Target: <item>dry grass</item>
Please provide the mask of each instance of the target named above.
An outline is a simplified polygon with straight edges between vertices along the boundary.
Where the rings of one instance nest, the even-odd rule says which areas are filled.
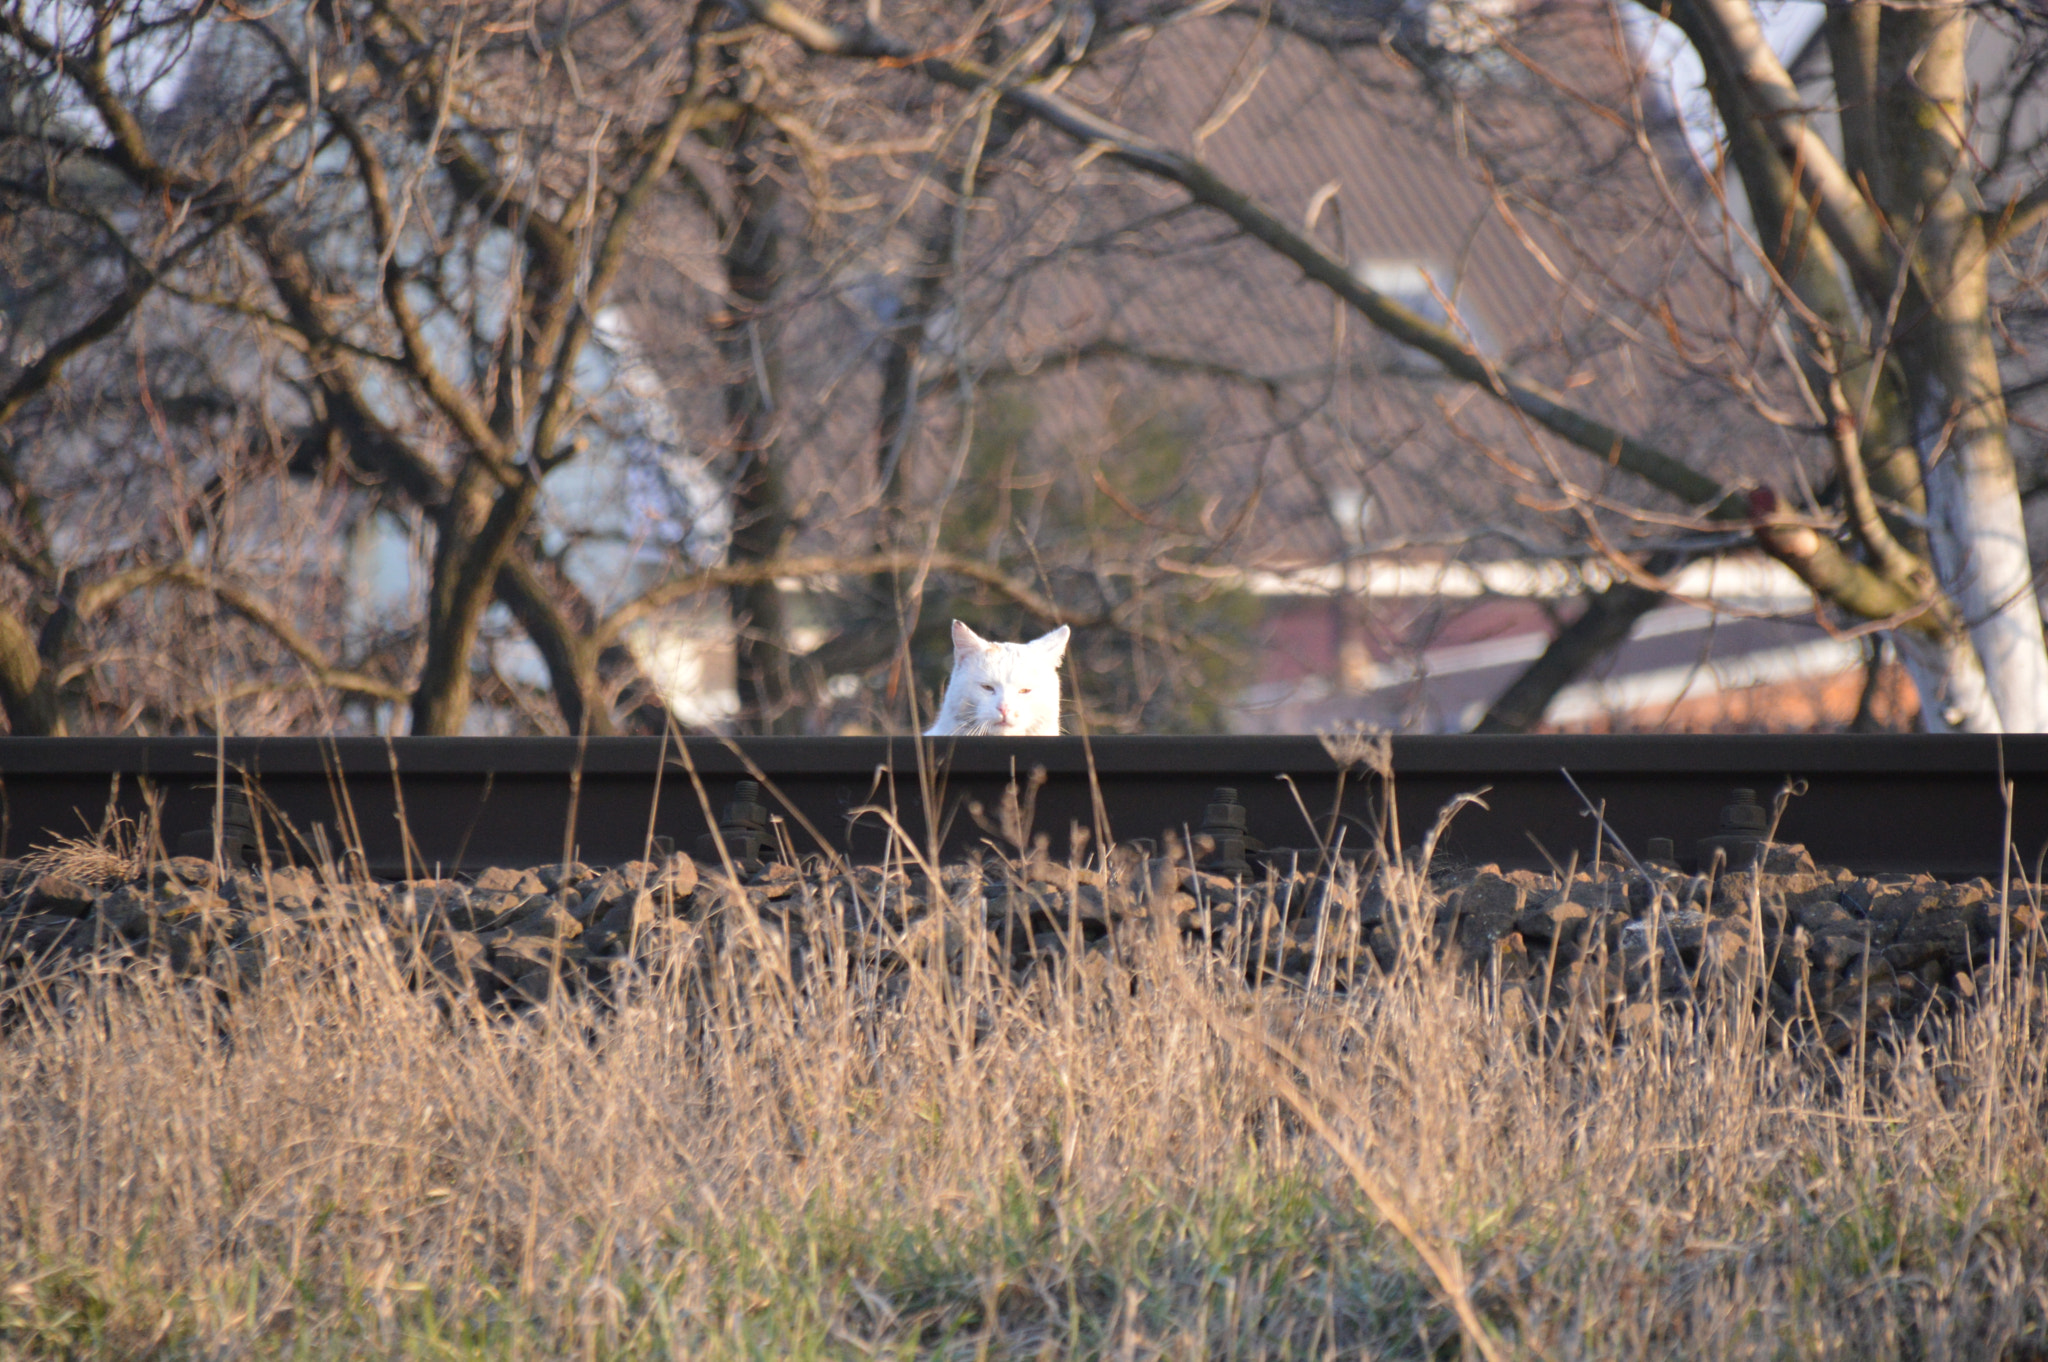
[[[151,832],[125,817],[111,817],[100,831],[92,837],[58,837],[22,856],[18,863],[22,871],[29,874],[55,873],[95,887],[110,886],[144,877],[150,864]]]
[[[417,992],[380,929],[330,933],[274,961],[265,984],[229,997],[134,966],[12,1001],[15,1019],[0,1045],[0,1345],[6,1354],[832,1357],[1817,1356],[2048,1356],[2048,1185],[2040,995],[2013,996],[1855,1068],[1774,1046],[1745,1008],[1663,1020],[1620,1039],[1594,1004],[1540,1034],[1501,1015],[1483,984],[1413,961],[1396,981],[1348,999],[1243,983],[1145,933],[1025,984],[942,961],[982,929],[978,911],[926,936],[929,960],[887,973],[827,948],[797,988],[760,933],[736,930],[707,962],[644,979],[610,1011],[571,999],[511,1021]],[[1447,1305],[1444,1282],[1465,1293],[1479,1336]]]

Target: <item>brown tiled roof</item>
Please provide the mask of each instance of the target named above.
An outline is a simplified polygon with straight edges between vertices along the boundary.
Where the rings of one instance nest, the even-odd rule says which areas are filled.
[[[1329,49],[1236,14],[1168,25],[1080,95],[1131,125],[1205,156],[1220,173],[1276,211],[1299,215],[1326,184],[1339,187],[1317,233],[1353,261],[1418,261],[1432,267],[1486,351],[1562,387],[1587,410],[1728,478],[1767,469],[1782,480],[1786,441],[1744,409],[1737,394],[1677,362],[1655,307],[1671,308],[1703,352],[1742,356],[1766,338],[1741,296],[1694,251],[1681,220],[1698,188],[1674,165],[1669,199],[1638,150],[1629,114],[1633,52],[1602,4],[1564,3],[1529,12],[1510,49],[1477,59],[1458,74],[1426,73],[1384,47]],[[1452,533],[1475,524],[1508,524],[1533,541],[1556,540],[1555,524],[1515,504],[1511,485],[1452,426],[1518,451],[1528,434],[1494,405],[1403,360],[1354,317],[1336,346],[1330,297],[1261,247],[1232,237],[1218,219],[1170,212],[1179,197],[1097,163],[1079,173],[1095,181],[1018,288],[1016,350],[1042,355],[1107,339],[1284,379],[1279,399],[1213,379],[1180,378],[1173,404],[1213,440],[1239,434],[1249,461],[1261,457],[1325,479],[1364,478],[1380,501],[1379,536]],[[1099,410],[1107,377],[1097,365],[1041,385],[1078,431]],[[1242,104],[1197,147],[1189,135],[1239,93]],[[1600,474],[1588,457],[1563,454],[1574,476],[1591,482]],[[1157,371],[1122,373],[1126,388],[1160,388]],[[1294,451],[1281,461],[1265,433],[1279,426]],[[1623,500],[1645,501],[1645,490],[1623,478],[1612,489]],[[1463,100],[1442,93],[1455,78]]]

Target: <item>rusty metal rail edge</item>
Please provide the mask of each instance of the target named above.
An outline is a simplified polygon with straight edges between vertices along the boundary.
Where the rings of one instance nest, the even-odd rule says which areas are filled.
[[[1652,837],[1671,838],[1682,857],[1715,827],[1732,788],[1754,789],[1766,805],[1788,788],[1777,838],[1806,845],[1817,860],[1873,873],[1997,874],[2009,855],[2030,876],[2048,853],[2048,737],[1666,735],[1574,737],[1393,737],[1392,788],[1354,765],[1345,771],[1317,737],[1145,737],[939,740],[869,738],[639,739],[313,739],[100,738],[0,740],[0,855],[15,856],[61,836],[89,836],[114,812],[134,819],[152,807],[165,844],[212,839],[218,773],[250,796],[266,849],[296,860],[354,845],[379,875],[547,863],[569,853],[596,864],[639,857],[655,837],[694,850],[747,779],[759,784],[773,839],[799,854],[827,850],[869,863],[887,853],[891,823],[918,848],[955,856],[976,845],[1006,842],[1002,802],[1013,781],[1030,828],[1063,857],[1077,828],[1090,840],[1151,838],[1198,829],[1216,788],[1234,789],[1252,836],[1274,846],[1370,845],[1392,805],[1403,844],[1415,844],[1455,796],[1484,790],[1484,805],[1464,808],[1451,823],[1440,850],[1463,863],[1534,867],[1593,855],[1594,826],[1559,772],[1568,770],[1639,855]]]

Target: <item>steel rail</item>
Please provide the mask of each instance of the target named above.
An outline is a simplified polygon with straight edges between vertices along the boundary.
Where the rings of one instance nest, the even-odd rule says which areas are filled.
[[[749,779],[759,786],[769,845],[877,862],[896,834],[947,856],[1044,837],[1050,855],[1065,858],[1079,829],[1089,843],[1198,834],[1216,788],[1234,789],[1250,835],[1273,847],[1370,849],[1389,809],[1388,783],[1359,766],[1343,767],[1317,737],[1143,737],[1081,739],[693,738],[679,746],[657,739],[257,739],[155,738],[0,739],[0,855],[16,856],[60,837],[92,837],[112,812],[139,820],[150,809],[167,851],[212,847],[216,811],[246,795],[266,852],[301,861],[355,847],[375,874],[439,873],[552,863],[568,853],[596,865],[642,856],[653,838],[695,852]],[[1788,787],[1776,838],[1805,845],[1817,861],[1872,873],[1997,874],[2007,853],[2002,779],[2013,791],[2011,846],[2030,875],[2048,851],[2048,736],[1664,736],[1394,737],[1389,747],[1400,844],[1416,845],[1454,797],[1483,789],[1485,802],[1460,811],[1438,847],[1460,863],[1535,868],[1593,857],[1596,825],[1563,776],[1568,771],[1635,855],[1668,837],[1681,861],[1712,833],[1733,788],[1754,789],[1765,806]],[[1005,789],[1013,789],[1022,815],[1004,823]]]

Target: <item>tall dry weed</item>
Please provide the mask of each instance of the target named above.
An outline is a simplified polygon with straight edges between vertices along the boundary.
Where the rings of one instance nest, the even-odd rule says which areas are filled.
[[[2048,1220],[2039,993],[2027,990],[1854,1064],[1783,1048],[1743,1006],[1672,1010],[1620,1032],[1600,999],[1541,1024],[1504,1012],[1485,981],[1405,957],[1392,978],[1351,995],[1260,986],[1170,937],[1131,931],[1020,980],[987,966],[978,902],[905,941],[892,968],[845,938],[797,961],[767,929],[729,931],[725,947],[640,976],[611,1001],[567,998],[513,1019],[419,988],[414,966],[375,924],[349,924],[277,953],[262,984],[221,991],[133,965],[21,995],[0,1052],[0,1349],[15,1354],[481,1356],[1408,1356],[2031,1357],[2048,1345]]]

